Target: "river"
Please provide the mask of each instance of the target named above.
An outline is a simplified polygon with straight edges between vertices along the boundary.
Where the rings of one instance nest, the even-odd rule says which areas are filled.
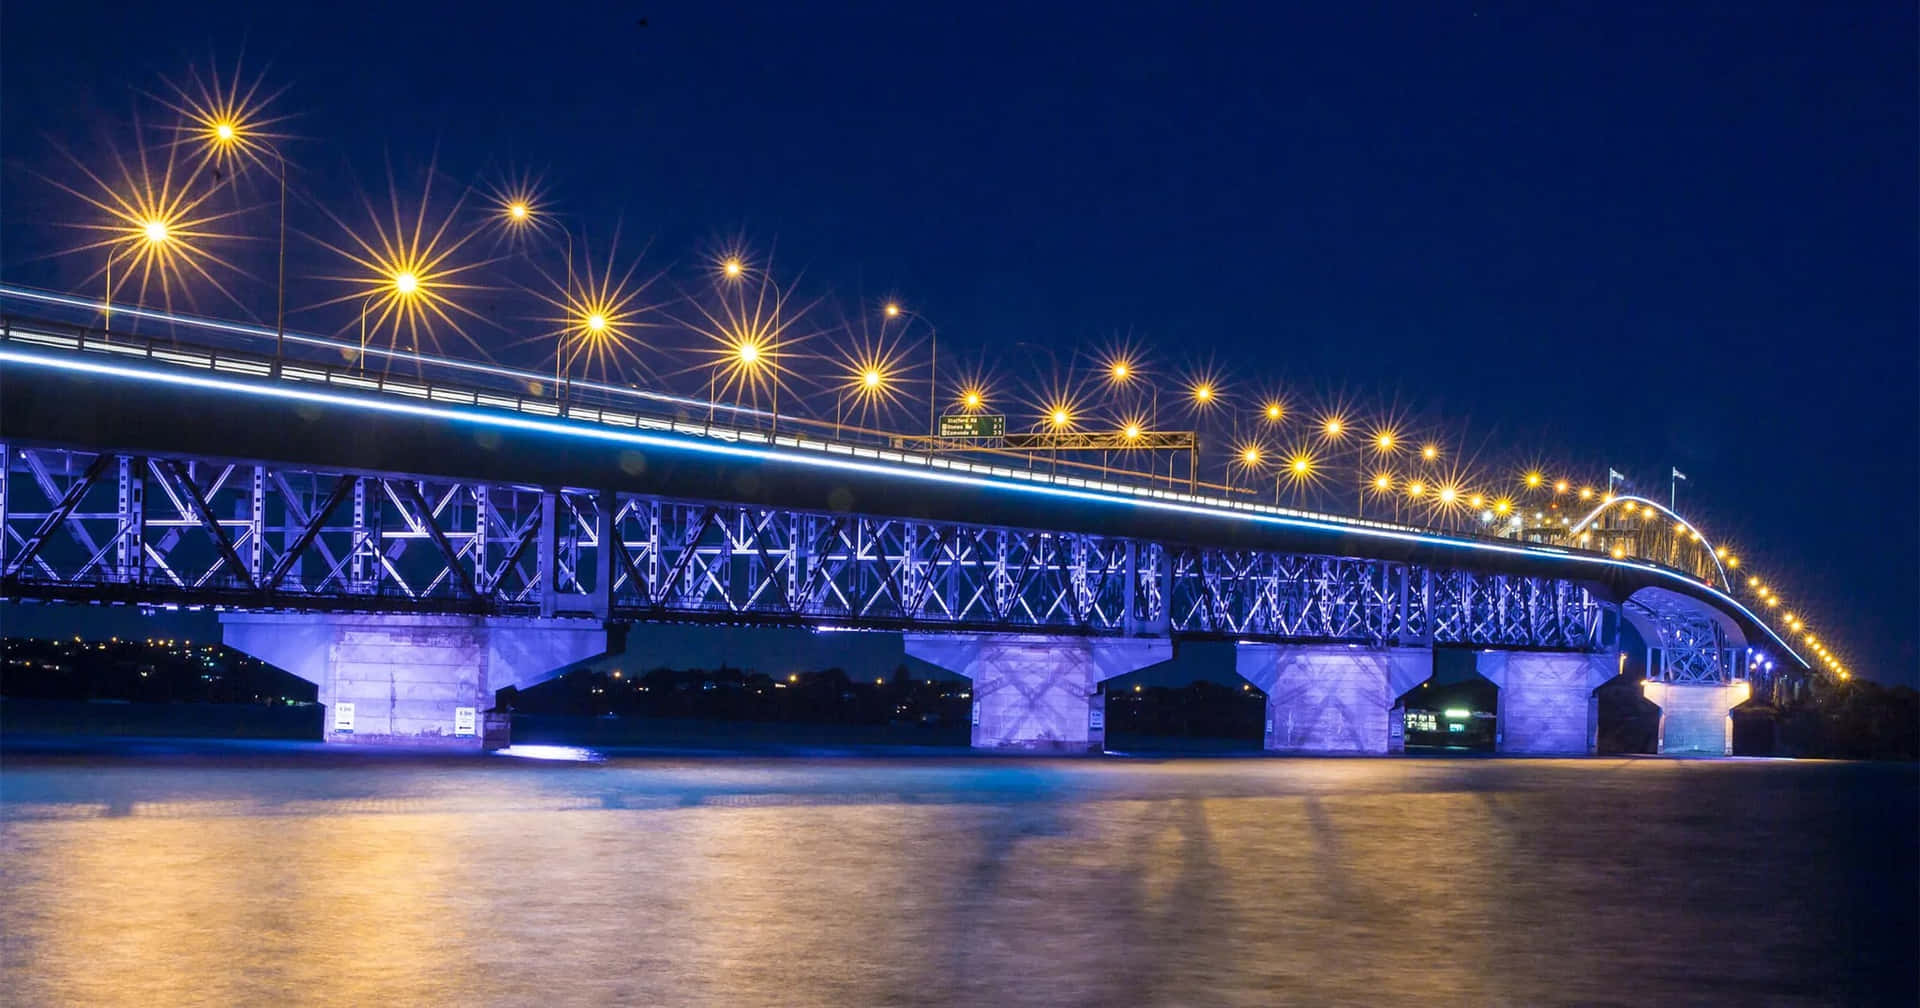
[[[0,783],[5,1003],[12,1005],[877,1005],[1910,1004],[1920,999],[1916,970],[1920,777],[1913,766],[1774,761],[1395,759],[1140,759],[621,757],[585,762],[366,753],[295,744],[147,743],[92,749],[7,751]]]

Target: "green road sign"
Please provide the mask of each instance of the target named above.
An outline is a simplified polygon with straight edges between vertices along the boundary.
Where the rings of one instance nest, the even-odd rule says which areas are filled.
[[[940,417],[938,432],[941,437],[999,438],[1006,436],[1006,415],[975,414],[971,415],[944,415]]]

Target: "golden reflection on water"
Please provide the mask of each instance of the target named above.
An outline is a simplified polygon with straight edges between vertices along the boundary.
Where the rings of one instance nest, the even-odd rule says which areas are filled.
[[[594,768],[330,766],[216,775],[165,766],[103,776],[64,766],[10,768],[5,802],[5,989],[17,1005],[448,1004],[1225,1004],[1540,1003],[1617,999],[1622,967],[1657,977],[1680,1000],[1707,991],[1644,939],[1649,928],[1695,928],[1696,942],[1716,943],[1691,906],[1647,903],[1663,887],[1724,899],[1752,883],[1748,858],[1664,864],[1633,853],[1668,823],[1698,832],[1701,808],[1736,825],[1755,811],[1738,793],[1689,793],[1686,779],[1650,761],[1609,776],[1618,763],[1261,760],[1148,763],[617,762]],[[1713,947],[1713,969],[1776,979],[1788,968],[1748,941]],[[1791,908],[1748,899],[1743,924],[1793,929]]]

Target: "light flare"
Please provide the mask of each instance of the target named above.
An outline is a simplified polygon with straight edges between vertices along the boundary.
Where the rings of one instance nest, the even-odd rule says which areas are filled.
[[[165,147],[166,161],[157,166],[143,145],[131,164],[116,150],[111,155],[115,183],[108,181],[81,160],[62,150],[86,180],[83,189],[48,176],[50,183],[87,204],[97,219],[69,225],[87,237],[79,244],[59,254],[79,254],[104,249],[105,261],[85,282],[105,277],[107,302],[121,300],[130,286],[134,303],[147,303],[155,294],[170,312],[177,296],[191,306],[195,285],[204,283],[235,304],[240,304],[215,272],[245,275],[231,262],[211,250],[215,244],[239,239],[221,226],[243,210],[214,211],[206,205],[218,188],[209,178],[207,162],[181,166],[174,146]]]
[[[649,295],[661,274],[635,279],[641,264],[636,256],[623,271],[616,272],[617,251],[612,249],[596,267],[591,248],[583,248],[578,268],[568,277],[542,276],[549,292],[535,291],[555,313],[541,320],[551,326],[541,340],[553,344],[558,374],[571,377],[578,367],[587,377],[605,382],[636,378],[652,381],[654,372],[641,354],[641,331],[663,326],[652,318],[661,308]]]
[[[399,189],[389,178],[388,207],[377,210],[370,198],[362,197],[370,225],[364,235],[327,211],[347,239],[337,244],[320,238],[319,243],[358,269],[358,273],[323,278],[348,285],[348,292],[322,302],[318,307],[349,303],[359,306],[358,325],[364,325],[369,344],[383,337],[393,349],[445,351],[440,336],[449,332],[484,359],[491,359],[484,348],[468,334],[462,320],[485,321],[458,299],[486,288],[472,281],[476,272],[494,261],[462,255],[478,232],[455,227],[466,201],[464,192],[441,215],[433,214],[432,169],[410,214],[404,207]]]
[[[270,108],[285,90],[266,92],[264,74],[246,81],[237,62],[229,75],[222,76],[217,67],[209,67],[204,76],[198,67],[191,69],[185,82],[165,81],[167,94],[156,96],[158,101],[181,118],[171,129],[175,136],[173,146],[191,146],[204,164],[212,167],[216,180],[229,180],[249,164],[264,170],[279,170],[268,160],[279,160],[278,145],[292,137],[277,130],[290,117],[271,114]]]

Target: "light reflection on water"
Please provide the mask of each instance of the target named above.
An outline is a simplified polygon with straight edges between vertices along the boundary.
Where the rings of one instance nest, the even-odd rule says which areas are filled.
[[[229,751],[216,757],[9,758],[1,792],[7,896],[0,910],[7,1002],[25,1005],[322,1004],[1279,1004],[1696,1002],[1853,1003],[1911,999],[1916,778],[1910,768],[1654,761],[1230,760],[1150,761],[614,759],[600,765],[267,753],[257,763]]]
[[[540,744],[507,745],[490,753],[497,758],[502,757],[563,762],[605,762],[605,756],[597,751],[582,747]]]

